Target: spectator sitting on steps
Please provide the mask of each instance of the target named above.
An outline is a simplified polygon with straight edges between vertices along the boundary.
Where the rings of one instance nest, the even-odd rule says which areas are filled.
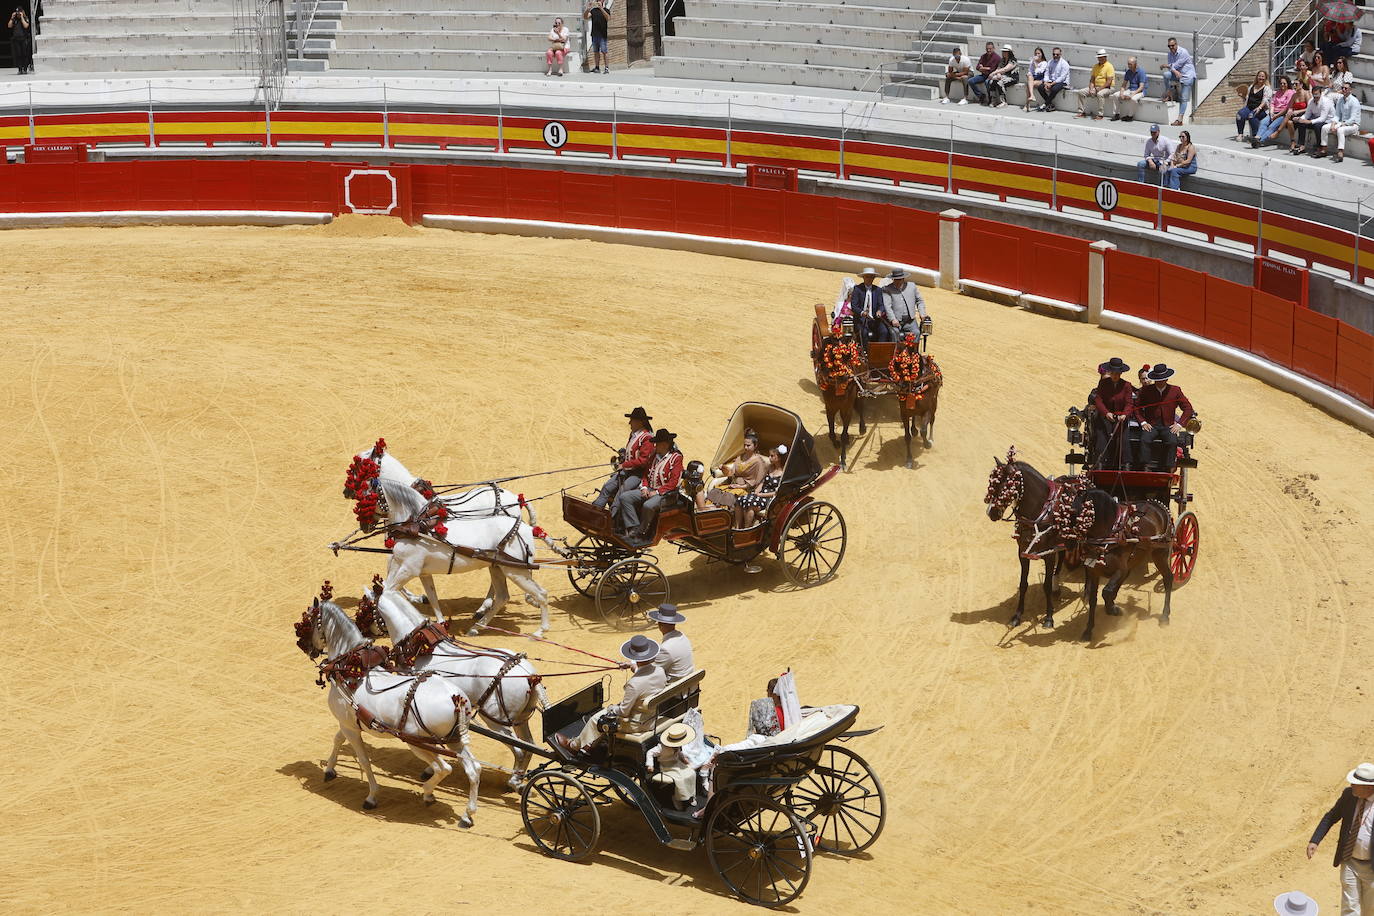
[[[1137,57],[1129,57],[1127,63],[1127,69],[1123,75],[1123,84],[1120,90],[1112,96],[1116,103],[1116,112],[1110,120],[1129,122],[1133,121],[1140,101],[1146,94],[1148,82],[1147,72],[1138,67]],[[1128,102],[1132,106],[1129,114],[1125,113]]]
[[[1261,69],[1256,74],[1251,84],[1233,86],[1243,106],[1236,113],[1237,142],[1246,142],[1244,127],[1247,123],[1250,127],[1250,136],[1252,140],[1259,137],[1261,119],[1267,116],[1272,96],[1272,91],[1266,70]]]
[[[1163,184],[1163,172],[1171,163],[1175,147],[1174,142],[1161,134],[1159,125],[1153,123],[1150,127],[1149,136],[1144,147],[1144,158],[1138,164],[1138,180],[1143,183],[1146,181],[1146,169],[1158,173],[1159,177],[1158,183]]]
[[[1109,61],[1106,49],[1100,49],[1097,53],[1097,61],[1090,73],[1088,84],[1082,88],[1073,91],[1077,97],[1078,107],[1077,117],[1088,117],[1087,100],[1091,98],[1097,100],[1097,113],[1093,116],[1096,121],[1102,119],[1107,97],[1110,95],[1115,81],[1115,69]]]
[[[980,57],[976,65],[977,73],[968,79],[967,85],[974,93],[982,105],[989,105],[989,99],[986,84],[994,70],[1000,66],[1002,57],[995,48],[994,43],[989,41],[986,45],[985,53]]]
[[[1313,85],[1312,96],[1303,115],[1295,119],[1297,147],[1291,151],[1295,156],[1309,151],[1307,136],[1311,132],[1313,139],[1310,151],[1315,153],[1322,126],[1334,117],[1334,100],[1319,86]]]
[[[1037,91],[1044,83],[1047,77],[1048,64],[1042,48],[1036,47],[1033,53],[1033,57],[1029,65],[1025,110],[1030,112]]]
[[[1163,174],[1165,186],[1173,190],[1180,190],[1180,183],[1181,177],[1195,174],[1198,167],[1197,152],[1191,140],[1190,132],[1185,130],[1179,132],[1179,139],[1170,164]]]
[[[1326,156],[1329,137],[1333,134],[1337,137],[1334,156],[1336,162],[1342,162],[1344,157],[1344,146],[1347,135],[1359,133],[1361,109],[1358,101],[1353,94],[1351,85],[1347,83],[1342,86],[1340,93],[1333,106],[1333,117],[1325,122],[1320,129],[1320,144],[1313,155],[1320,158]]]
[[[1005,44],[1001,49],[1001,57],[999,65],[992,73],[987,84],[989,89],[989,96],[996,98],[995,107],[1003,107],[1007,106],[1006,89],[1019,81],[1019,62],[1010,46]]]
[[[951,85],[956,82],[962,86],[963,94],[958,104],[964,105],[968,103],[969,88],[968,84],[969,76],[969,62],[959,47],[954,47],[948,60],[941,104],[948,104],[951,99]]]
[[[1055,109],[1054,100],[1057,94],[1067,88],[1070,77],[1070,68],[1068,62],[1062,58],[1062,48],[1056,47],[1052,49],[1052,58],[1048,65],[1044,82],[1036,89],[1043,103],[1035,109],[1040,112],[1048,112]]]
[[[559,68],[558,76],[565,76],[565,63],[570,35],[570,30],[565,26],[562,17],[556,17],[552,26],[547,35],[549,46],[546,52],[546,76],[553,76],[552,69],[556,61]]]
[[[1257,133],[1252,134],[1251,143],[1252,148],[1257,148],[1266,143],[1283,128],[1289,118],[1291,106],[1296,94],[1288,77],[1280,76],[1277,90],[1270,97],[1267,116],[1260,121]]]

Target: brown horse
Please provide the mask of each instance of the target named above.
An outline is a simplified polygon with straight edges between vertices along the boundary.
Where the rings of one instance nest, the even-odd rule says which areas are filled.
[[[849,427],[853,417],[857,411],[860,435],[866,433],[866,425],[855,375],[866,368],[866,362],[857,346],[847,334],[843,338],[831,335],[823,338],[814,354],[817,385],[820,389],[826,413],[830,441],[840,452],[840,467],[846,469],[848,445],[850,440]],[[842,425],[841,436],[837,438],[835,430],[835,419],[838,414]]]
[[[906,468],[913,468],[911,446],[912,438],[919,431],[924,448],[933,448],[933,427],[938,406],[938,398],[942,382],[942,373],[933,358],[919,353],[913,347],[907,354],[900,347],[895,354],[889,370],[898,386],[897,394],[906,449]],[[910,361],[910,354],[915,356],[910,372],[903,373],[900,363],[904,358]]]
[[[1070,546],[1082,550],[1088,611],[1088,625],[1081,639],[1089,641],[1093,638],[1099,581],[1106,578],[1101,594],[1106,614],[1119,617],[1122,612],[1115,605],[1115,599],[1126,578],[1142,561],[1151,560],[1162,576],[1164,585],[1164,604],[1159,624],[1168,626],[1174,577],[1170,561],[1173,521],[1168,508],[1153,500],[1122,503],[1105,491],[1091,488],[1079,497],[1075,508],[1080,514],[1087,505],[1092,507],[1092,523],[1079,546],[1070,541]]]
[[[1022,623],[1031,558],[1041,558],[1044,563],[1044,592],[1046,603],[1045,627],[1054,628],[1054,598],[1056,591],[1055,578],[1059,571],[1062,548],[1052,530],[1040,528],[1037,523],[1043,516],[1052,491],[1064,477],[1053,482],[1027,463],[1015,459],[1014,445],[1009,451],[1005,462],[994,457],[995,466],[989,477],[985,501],[988,517],[994,521],[1002,521],[1008,509],[1012,510],[1020,569],[1017,608],[1008,625],[1015,627]]]

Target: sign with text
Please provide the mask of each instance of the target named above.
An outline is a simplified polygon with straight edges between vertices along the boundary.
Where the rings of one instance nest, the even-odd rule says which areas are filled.
[[[83,162],[88,161],[88,145],[83,143],[46,143],[24,145],[24,162],[29,163],[39,162],[44,163]]]
[[[798,173],[796,168],[754,164],[748,164],[747,169],[747,187],[792,191],[797,191],[797,177]]]
[[[1308,289],[1309,271],[1305,268],[1295,266],[1266,257],[1258,257],[1255,262],[1255,275],[1254,286],[1260,290],[1291,302],[1302,308],[1308,308]]]

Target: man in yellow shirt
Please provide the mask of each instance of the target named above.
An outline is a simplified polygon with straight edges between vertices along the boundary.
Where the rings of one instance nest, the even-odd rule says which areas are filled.
[[[1106,49],[1100,49],[1097,53],[1097,63],[1091,70],[1088,85],[1075,91],[1078,99],[1078,110],[1077,117],[1088,117],[1086,107],[1088,98],[1097,99],[1097,112],[1093,117],[1099,121],[1102,117],[1102,111],[1114,85],[1115,73],[1113,66],[1107,59]]]

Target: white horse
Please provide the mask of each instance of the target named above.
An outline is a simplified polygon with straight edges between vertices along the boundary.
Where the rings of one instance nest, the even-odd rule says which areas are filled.
[[[429,775],[421,789],[425,804],[434,803],[434,788],[454,770],[444,756],[407,741],[447,747],[458,756],[469,783],[469,801],[459,825],[471,828],[477,804],[481,767],[469,748],[468,711],[470,704],[465,694],[444,675],[422,677],[375,668],[355,674],[360,680],[351,691],[336,677],[329,677],[328,705],[340,725],[325,767],[325,780],[335,779],[337,756],[346,739],[351,745],[370,789],[362,807],[375,809],[378,787],[362,737],[360,718],[367,717],[389,729],[383,734],[399,735],[413,753],[426,764]],[[300,648],[313,659],[323,653],[330,662],[347,664],[347,655],[369,644],[352,621],[334,602],[317,600],[297,627]]]
[[[538,524],[533,503],[521,504],[520,495],[492,484],[446,495],[439,498],[452,519],[467,519],[498,516],[519,518],[523,507],[531,527]],[[423,479],[413,474],[384,446],[384,440],[379,440],[378,444],[355,453],[355,458],[375,461],[378,466],[378,479],[391,481],[413,487]],[[402,589],[407,598],[417,603],[429,602],[438,611],[438,599],[432,576],[423,572],[420,577],[425,596],[416,596]],[[492,601],[504,588],[503,577],[495,567],[490,567],[491,583],[486,601]],[[355,499],[355,494],[346,489],[342,493],[348,499]]]
[[[507,580],[515,582],[524,593],[526,602],[541,611],[541,625],[534,635],[539,638],[550,627],[548,594],[534,579],[530,569],[467,556],[455,548],[467,548],[488,556],[505,555],[517,561],[531,562],[535,554],[535,538],[532,526],[516,518],[495,516],[483,518],[450,518],[444,521],[448,532],[442,541],[430,535],[395,539],[384,584],[385,590],[399,590],[415,577],[459,573],[480,569],[491,570],[492,589],[477,610],[475,622],[466,635],[474,636],[511,600]],[[409,485],[381,478],[380,484],[387,506],[390,524],[401,525],[418,520],[428,507],[428,501]],[[422,579],[438,620],[444,621],[431,581]],[[545,538],[551,550],[555,546]]]
[[[547,696],[532,665],[514,653],[498,648],[470,650],[445,641],[435,646],[431,654],[420,655],[415,661],[413,671],[433,669],[446,672],[445,683],[465,694],[475,710],[496,732],[534,744],[529,722],[538,705],[547,703]],[[428,621],[399,592],[373,589],[374,605],[394,645],[399,645]],[[511,745],[515,760],[514,774],[507,784],[514,790],[522,787],[531,755],[516,745]]]

